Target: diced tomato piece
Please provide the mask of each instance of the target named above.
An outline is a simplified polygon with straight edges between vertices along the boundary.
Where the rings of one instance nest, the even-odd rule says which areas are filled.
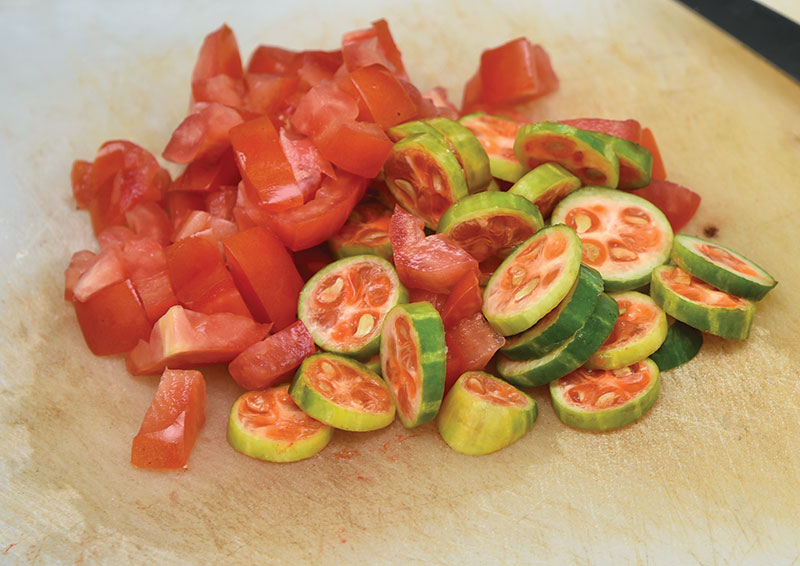
[[[175,229],[182,224],[188,214],[196,210],[205,210],[206,204],[203,193],[192,191],[170,191],[167,195],[167,211],[172,221],[172,225]]]
[[[532,49],[539,79],[542,85],[543,94],[554,92],[559,88],[559,80],[552,66],[549,55],[541,45],[534,44]]]
[[[442,317],[445,328],[449,328],[457,324],[463,319],[480,312],[482,305],[482,293],[479,283],[479,278],[475,271],[469,271],[455,284],[442,309]]]
[[[442,316],[444,312],[445,304],[449,295],[442,293],[437,293],[423,289],[416,289],[412,288],[408,289],[409,297],[409,303],[425,301],[430,303],[437,311]]]
[[[84,160],[76,160],[73,164],[71,172],[71,183],[74,197],[79,208],[82,209],[88,208],[92,196],[94,192],[91,180],[91,175],[92,163]]]
[[[226,261],[236,284],[250,311],[256,320],[262,322],[273,322],[273,330],[281,330],[297,319],[297,304],[300,291],[304,283],[294,264],[291,256],[280,241],[267,229],[262,227],[254,227],[223,240]]]
[[[137,205],[125,213],[125,219],[129,228],[139,237],[153,238],[162,245],[167,245],[170,241],[170,237],[172,230],[172,224],[169,217],[166,212],[158,203],[151,201],[147,201]]]
[[[549,58],[542,48],[536,49],[527,38],[517,38],[498,47],[486,50],[482,53],[479,72],[480,78],[480,93],[479,100],[491,104],[520,104],[553,91],[559,84],[550,64]]]
[[[333,134],[324,138],[317,138],[316,142],[322,156],[346,171],[368,178],[373,178],[380,172],[394,144],[376,124],[365,122],[357,122],[353,121],[341,124]]]
[[[678,184],[665,180],[656,180],[646,187],[630,191],[632,193],[644,198],[652,203],[662,211],[669,221],[675,234],[681,230],[691,219],[699,207],[701,200],[700,195],[689,189]]]
[[[462,107],[461,114],[464,115],[477,111],[478,107],[481,103],[482,87],[480,72],[478,70],[464,85],[462,97]]]
[[[200,430],[205,422],[206,392],[205,382],[201,372],[194,370],[167,370],[162,375],[154,398],[144,417],[140,430],[133,440],[131,454],[131,464],[139,468],[176,469],[185,467],[191,453]]]
[[[324,81],[331,80],[338,69],[342,66],[343,62],[342,54],[340,50],[330,51],[323,51],[312,50],[302,52],[302,64],[296,73],[304,86],[303,91],[316,86]]]
[[[354,121],[360,115],[356,99],[342,90],[336,83],[329,81],[324,81],[308,91],[300,100],[291,120],[292,126],[298,131],[316,140],[329,137],[336,131],[341,124]]]
[[[282,127],[279,132],[281,146],[292,169],[294,177],[306,203],[313,197],[320,185],[323,173],[329,177],[335,177],[335,172],[330,162],[322,156],[312,140],[299,134],[288,132]]]
[[[171,308],[157,321],[149,335],[149,342],[144,341],[147,337],[147,332],[125,358],[128,371],[134,375],[148,375],[160,373],[167,367],[174,368],[189,368],[200,365],[229,362],[251,345],[263,339],[269,333],[270,325],[257,323],[250,318],[229,313],[204,314],[185,309],[178,304]]]
[[[148,320],[152,323],[159,319],[168,309],[178,303],[169,279],[164,248],[159,242],[151,238],[136,238],[121,243],[123,261],[125,268],[145,310]]]
[[[174,180],[168,191],[189,191],[210,192],[216,190],[221,186],[238,184],[241,178],[232,150],[225,151],[217,161],[211,163],[196,161],[189,163],[182,173]]]
[[[334,258],[327,243],[323,243],[316,246],[299,251],[293,253],[293,261],[300,275],[304,282],[308,281],[311,277],[323,268],[333,262]]]
[[[372,26],[376,33],[379,45],[382,52],[386,59],[392,64],[393,68],[389,67],[396,75],[407,80],[408,76],[402,60],[402,56],[392,36],[388,23],[385,19],[380,19],[372,22]]]
[[[641,133],[641,137],[638,143],[648,150],[652,154],[653,161],[651,179],[654,181],[666,180],[666,173],[661,154],[652,131],[648,128],[644,128]]]
[[[118,245],[112,245],[102,249],[100,253],[96,255],[92,263],[88,265],[71,290],[75,301],[84,302],[94,294],[106,287],[125,280],[127,276],[120,249]]]
[[[381,65],[371,65],[364,67],[357,68],[350,72],[349,77],[369,111],[372,120],[384,129],[414,119],[418,112],[417,107],[414,103],[404,87],[394,75],[385,67]]]
[[[473,270],[479,276],[478,262],[444,234],[424,235],[424,222],[418,218],[397,206],[393,214],[389,231],[395,265],[400,279],[407,287],[424,289],[438,293],[449,293],[455,284],[468,273]]]
[[[432,102],[436,108],[437,112],[440,116],[446,117],[455,120],[457,120],[459,116],[458,108],[449,100],[446,89],[440,86],[437,86],[425,92],[422,96]]]
[[[74,287],[85,271],[95,262],[96,254],[88,250],[81,250],[72,255],[69,265],[64,272],[65,278],[65,290],[64,299],[67,301],[72,301],[74,296]]]
[[[302,362],[307,357],[315,352],[315,344],[310,334],[302,321],[297,321],[263,340],[255,343],[240,354],[231,362],[228,369],[232,377],[241,387],[251,390],[263,389],[290,379],[294,371]]]
[[[184,219],[180,225],[175,231],[172,237],[172,241],[174,242],[202,233],[211,235],[215,240],[220,241],[232,236],[238,232],[238,226],[232,221],[217,217],[205,211],[191,211]]]
[[[247,66],[247,73],[285,74],[289,75],[297,73],[302,63],[302,53],[285,49],[280,47],[272,46],[260,45],[253,52]]]
[[[446,342],[449,354],[452,349],[452,370],[449,356],[445,386],[446,392],[463,372],[476,370],[477,371],[483,370],[494,355],[505,343],[505,338],[494,330],[488,323],[482,314],[478,313],[467,318],[462,319],[458,324],[446,331]]]
[[[247,87],[247,92],[244,98],[244,105],[247,110],[260,114],[266,114],[275,118],[286,105],[289,97],[298,87],[299,79],[295,76],[291,76],[261,73],[248,73],[244,76]]]
[[[197,103],[193,112],[183,120],[173,133],[162,155],[168,161],[185,164],[197,159],[212,163],[218,160],[230,146],[229,131],[244,121],[240,113],[232,108],[215,102],[209,103]]]
[[[236,203],[237,187],[235,186],[222,186],[218,189],[207,194],[205,198],[205,209],[214,216],[228,220],[233,220],[233,209]]]
[[[203,313],[230,313],[250,317],[249,312],[235,285],[231,275],[225,267],[216,240],[207,235],[199,234],[176,242],[166,248],[167,264],[170,282],[180,303],[190,309]]]
[[[195,81],[192,84],[192,97],[195,102],[213,102],[236,108],[243,107],[246,88],[245,83],[241,78],[235,79],[227,75],[221,74],[212,77]]]
[[[641,124],[635,119],[618,120],[595,118],[578,118],[574,119],[561,120],[560,122],[580,129],[594,131],[622,138],[639,144],[642,132]]]
[[[87,345],[94,354],[99,356],[123,353],[132,349],[140,339],[147,337],[151,326],[144,309],[130,280],[126,279],[105,287],[94,293],[84,302],[74,300],[73,304],[78,322]]]
[[[234,79],[243,77],[242,64],[237,42],[234,33],[227,25],[223,24],[220,28],[206,36],[201,47],[192,73],[192,83],[204,79],[208,79],[220,75],[226,75]]]
[[[381,65],[397,76],[407,78],[406,72],[402,62],[401,55],[391,35],[388,24],[384,19],[372,23],[372,28],[349,32],[344,35],[342,43],[342,51],[344,63],[348,70],[352,71],[364,67],[376,64]]]
[[[281,146],[279,134],[269,117],[264,116],[244,123],[232,129],[230,135],[236,161],[246,189],[250,192],[258,203],[271,209],[283,209],[303,204],[303,196],[296,182],[292,169]]]

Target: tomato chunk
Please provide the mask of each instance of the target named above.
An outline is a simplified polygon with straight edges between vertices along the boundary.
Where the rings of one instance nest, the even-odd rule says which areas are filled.
[[[206,393],[205,382],[201,372],[194,370],[165,370],[161,377],[157,390],[151,405],[146,413],[139,432],[133,439],[131,455],[131,465],[142,468],[171,469],[185,468],[199,432],[205,422]]]
[[[701,199],[700,195],[689,189],[678,184],[665,180],[654,180],[646,187],[630,191],[632,193],[644,198],[652,203],[662,211],[669,221],[675,234],[681,230],[693,217],[700,205]]]
[[[481,311],[482,303],[482,293],[479,283],[479,278],[475,271],[469,271],[455,284],[442,309],[442,317],[445,328],[449,328],[455,325],[463,319],[473,315]]]
[[[230,146],[229,131],[244,121],[241,115],[236,110],[213,101],[212,103],[199,103],[195,105],[195,111],[185,118],[173,133],[167,145],[162,154],[165,159],[172,162],[185,164],[197,159],[212,163],[218,160]]]
[[[647,149],[651,153],[653,160],[651,179],[654,181],[666,180],[667,177],[661,154],[654,136],[652,132],[649,128],[643,128],[640,139],[638,143]]]
[[[357,68],[350,73],[349,77],[369,111],[371,118],[383,129],[411,120],[417,116],[417,107],[399,80],[385,67],[381,65],[371,65],[366,67]]]
[[[490,104],[520,104],[553,91],[558,87],[558,81],[550,65],[549,58],[541,47],[532,45],[527,38],[517,38],[498,47],[486,50],[481,54],[480,70],[481,100]]]
[[[243,76],[242,64],[237,42],[234,33],[227,25],[223,24],[219,29],[209,34],[205,37],[197,58],[192,74],[192,82],[217,76],[223,74],[235,79]]]
[[[494,355],[505,343],[505,338],[494,330],[482,315],[479,313],[463,319],[456,325],[446,331],[446,342],[448,350],[447,368],[445,384],[445,391],[449,390],[461,374],[466,371],[477,370],[483,370]]]

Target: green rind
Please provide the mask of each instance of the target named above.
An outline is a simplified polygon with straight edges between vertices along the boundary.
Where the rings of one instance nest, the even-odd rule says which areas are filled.
[[[626,139],[598,132],[595,132],[595,135],[609,140],[617,156],[620,167],[620,177],[617,188],[627,190],[645,187],[650,184],[651,180],[653,158],[649,151],[645,148],[637,144]],[[636,176],[632,179],[623,179],[622,173],[623,169],[633,172]]]
[[[489,158],[483,146],[476,136],[467,128],[457,121],[442,117],[427,119],[427,124],[439,132],[448,142],[463,168],[469,193],[475,193],[486,190],[492,178],[490,167]]]
[[[351,245],[343,244],[334,237],[329,242],[329,246],[334,256],[339,259],[361,255],[374,255],[389,260],[392,256],[392,249],[390,241],[379,245],[373,246],[361,244],[355,245]]]
[[[477,397],[465,388],[464,383],[471,375],[480,374],[498,381],[494,376],[480,372],[466,372],[457,380],[443,401],[437,420],[438,429],[445,442],[455,451],[467,455],[482,455],[492,453],[504,448],[523,437],[533,426],[538,416],[538,407],[535,400],[523,392],[518,392],[529,402],[527,407],[517,407],[498,405]]]
[[[405,161],[404,152],[418,151],[427,153],[438,167],[440,176],[448,191],[445,196],[453,204],[468,194],[468,188],[466,182],[464,171],[455,155],[449,148],[441,135],[437,131],[436,134],[423,133],[411,135],[403,138],[394,144],[384,166],[385,181],[390,191],[399,204],[411,213],[422,219],[428,228],[436,230],[438,226],[438,218],[427,217],[408,202],[403,189],[398,186],[396,175],[392,172],[394,162],[401,160]],[[427,185],[421,187],[415,186],[409,182],[416,197],[422,191],[434,190]]]
[[[777,281],[761,267],[742,255],[727,247],[711,241],[688,235],[680,234],[675,236],[672,252],[672,261],[686,271],[694,275],[700,279],[728,293],[744,298],[757,301],[762,299],[773,288],[777,285]],[[745,262],[753,269],[763,276],[764,281],[758,281],[718,263],[693,249],[693,244],[709,244],[724,250]]]
[[[581,328],[592,314],[603,290],[603,281],[599,273],[591,267],[581,264],[577,280],[565,298],[539,322],[530,329],[518,335],[507,338],[505,345],[499,350],[509,358],[515,360],[522,360],[541,357],[552,351]]]
[[[284,442],[256,435],[243,428],[237,417],[238,409],[242,396],[235,401],[230,412],[227,434],[227,439],[232,448],[241,453],[254,458],[274,462],[293,462],[309,458],[317,454],[329,444],[334,429],[325,425],[315,435],[293,442]]]
[[[654,361],[662,372],[675,368],[691,360],[701,349],[703,342],[702,332],[682,322],[676,320],[669,327],[665,341],[659,349],[651,355],[650,359]]]
[[[599,187],[584,187],[570,194],[555,207],[551,216],[551,224],[564,223],[569,210],[587,200],[596,201],[606,199],[614,201],[622,201],[641,208],[648,212],[666,236],[663,248],[647,262],[635,269],[629,266],[622,274],[610,274],[607,270],[597,269],[603,277],[606,292],[619,292],[633,290],[646,286],[650,280],[652,270],[668,261],[673,241],[673,232],[670,224],[665,215],[654,205],[648,201],[636,195],[621,191]]]
[[[371,371],[381,377],[382,368],[381,367],[380,353],[374,355],[367,360],[363,362],[366,367]]]
[[[618,314],[618,306],[615,300],[604,293],[599,296],[597,307],[584,325],[569,339],[560,346],[543,357],[520,361],[512,360],[502,354],[497,357],[497,369],[501,376],[509,382],[520,387],[526,387],[542,385],[564,376],[583,365],[589,358],[605,341],[611,333]]]
[[[651,382],[645,390],[638,396],[624,404],[611,409],[590,411],[580,409],[571,405],[564,399],[557,380],[550,383],[550,390],[553,408],[558,418],[566,424],[572,427],[585,430],[600,431],[612,430],[631,424],[648,412],[654,406],[660,391],[660,372],[658,367],[650,358],[639,362],[649,366],[652,376]]]
[[[408,301],[408,292],[400,282],[393,265],[381,257],[372,255],[360,255],[341,259],[330,264],[322,269],[309,279],[301,290],[298,301],[298,318],[304,323],[315,342],[319,347],[329,352],[354,357],[360,359],[367,359],[377,353],[379,349],[382,320],[377,322],[369,338],[360,345],[350,346],[327,339],[320,330],[310,319],[309,309],[310,299],[316,287],[324,277],[337,270],[344,270],[362,261],[367,261],[377,264],[387,273],[394,285],[394,292],[386,304],[386,314],[393,306]]]
[[[441,133],[439,132],[429,124],[421,120],[414,120],[393,126],[386,131],[387,135],[392,142],[396,142],[406,137],[413,135],[426,133],[441,137]]]
[[[556,163],[545,163],[526,173],[509,189],[509,193],[519,195],[534,203],[551,193],[555,192],[565,196],[581,187],[581,180]]]
[[[668,270],[675,269],[675,266],[662,266],[654,269],[650,289],[650,295],[665,312],[676,319],[704,332],[710,333],[724,338],[737,339],[747,339],[751,330],[755,306],[753,302],[743,298],[744,303],[742,307],[727,307],[703,305],[685,298],[671,290],[662,279],[662,274]]]
[[[492,177],[500,179],[507,182],[514,183],[518,181],[524,174],[526,169],[516,158],[512,160],[507,159],[496,154],[492,154],[487,151],[489,162],[489,166]],[[476,112],[464,116],[459,119],[459,122],[464,125],[468,124],[472,121],[480,119],[481,116],[485,116],[484,112]],[[510,122],[515,121],[504,118]]]
[[[446,347],[443,323],[441,317],[434,307],[427,301],[398,305],[388,314],[384,325],[384,329],[398,316],[406,317],[410,323],[412,336],[418,353],[420,386],[420,402],[416,415],[405,415],[400,409],[395,397],[398,418],[405,428],[413,428],[429,422],[435,417],[442,402],[446,369]],[[385,330],[381,335],[381,359],[382,375],[389,385],[394,399],[394,390],[391,385],[392,377],[387,371],[383,342],[386,335]]]
[[[553,162],[562,166],[580,179],[584,185],[594,185],[612,188],[616,188],[619,180],[619,161],[611,140],[600,136],[595,132],[580,129],[560,123],[544,121],[523,125],[519,128],[514,148],[518,159],[526,168],[531,168],[530,162],[542,163]],[[529,153],[526,146],[533,137],[560,136],[581,145],[579,151],[583,152],[584,158],[589,155],[593,161],[591,169],[602,171],[606,178],[603,182],[598,183],[597,179],[584,170],[573,168],[570,160],[543,153]]]
[[[306,358],[297,371],[289,390],[290,395],[300,409],[313,418],[329,426],[343,430],[360,432],[376,430],[390,425],[394,421],[395,409],[393,402],[389,411],[382,413],[370,413],[339,405],[322,395],[308,383],[306,376],[311,364],[320,359],[331,359],[348,365],[364,376],[378,382],[389,394],[389,388],[378,375],[371,371],[367,366],[356,361],[336,354],[320,353]]]
[[[634,291],[610,294],[619,304],[619,300],[626,300],[632,303],[647,303],[658,310],[659,314],[656,323],[646,331],[633,337],[625,344],[615,346],[603,344],[586,362],[586,367],[613,370],[628,366],[651,356],[663,343],[667,335],[668,327],[666,315],[650,296]]]

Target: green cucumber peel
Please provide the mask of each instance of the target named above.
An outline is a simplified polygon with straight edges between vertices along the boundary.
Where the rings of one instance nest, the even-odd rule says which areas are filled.
[[[442,117],[427,119],[426,123],[440,133],[447,141],[451,149],[456,156],[463,169],[469,193],[476,193],[486,190],[492,178],[490,167],[489,158],[483,146],[473,132],[457,121]]]
[[[569,194],[581,187],[581,180],[556,163],[544,163],[526,173],[509,189],[509,193],[522,196],[539,207],[544,217],[548,217],[557,203]]]
[[[660,348],[649,357],[654,361],[662,372],[672,369],[686,363],[696,356],[703,344],[703,337],[702,332],[686,324],[676,320],[669,327],[666,338]]]
[[[522,177],[526,169],[515,156],[511,158],[506,157],[496,152],[491,152],[487,150],[490,172],[493,177],[507,182],[514,183]],[[474,132],[475,130],[469,126],[480,121],[486,114],[482,112],[476,112],[460,117],[459,122]],[[494,116],[494,118],[501,119],[515,125],[517,124],[515,121],[501,116]]]

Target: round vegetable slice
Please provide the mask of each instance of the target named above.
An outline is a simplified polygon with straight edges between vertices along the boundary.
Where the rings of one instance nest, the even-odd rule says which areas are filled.
[[[699,330],[726,338],[743,339],[748,337],[751,329],[755,306],[753,302],[730,294],[716,288],[676,266],[662,266],[654,269],[649,292],[655,301],[669,315]]]
[[[673,240],[673,232],[664,214],[648,201],[634,195],[620,191],[596,187],[585,187],[569,195],[556,206],[550,219],[553,224],[562,223],[574,228],[583,243],[583,262],[597,269],[603,277],[606,290],[611,292],[632,290],[647,284],[653,268],[663,264],[668,260]]]
[[[679,321],[674,321],[669,327],[666,338],[660,348],[649,357],[658,365],[660,371],[666,371],[679,366],[691,360],[701,349],[703,342],[703,337],[700,331]]]
[[[329,426],[350,431],[367,431],[376,430],[387,426],[394,421],[395,407],[388,387],[377,375],[364,365],[348,358],[334,354],[320,353],[306,358],[296,374],[289,393],[297,405],[310,416]]]
[[[440,407],[444,389],[446,354],[444,329],[440,315],[429,302],[420,302],[395,306],[386,317],[381,337],[381,360],[382,374],[389,386],[395,401],[398,418],[406,428],[412,428],[423,424],[433,419]]]
[[[570,373],[585,363],[589,358],[605,341],[611,333],[618,315],[617,302],[606,294],[601,294],[595,310],[583,326],[571,337],[560,346],[544,356],[528,360],[512,360],[501,354],[497,359],[496,367],[501,376],[512,384],[523,387],[543,385]]]
[[[503,192],[486,192],[468,196],[462,199],[449,208],[440,220],[439,231],[452,239],[479,262],[483,261],[495,255],[506,256],[519,244],[526,240],[543,227],[544,223],[537,207],[523,197]]]
[[[463,170],[457,159],[440,136],[423,133],[406,137],[395,143],[384,167],[385,180],[390,191],[401,206],[422,219],[429,228],[436,230],[441,216],[454,202],[467,195],[468,191]]]
[[[476,112],[460,117],[459,122],[474,133],[485,149],[489,159],[490,174],[494,177],[509,182],[515,182],[525,173],[525,167],[519,162],[514,151],[514,144],[519,126],[518,122],[504,117],[489,115],[482,112]]]
[[[531,327],[557,305],[565,297],[576,280],[580,266],[581,247],[579,238],[571,228],[562,225],[543,228],[518,247],[497,269],[485,288],[483,310],[484,314],[491,325],[502,334],[507,336],[519,333]]]
[[[485,149],[474,133],[459,122],[444,117],[430,118],[426,122],[445,138],[450,148],[456,156],[463,169],[469,193],[475,193],[485,190],[492,179],[490,168],[489,159]]]
[[[651,297],[634,291],[610,295],[618,304],[619,314],[611,334],[603,345],[587,361],[587,367],[598,369],[618,369],[647,358],[662,345],[666,337],[668,328],[666,315]]]
[[[309,416],[297,407],[288,392],[289,384],[279,386],[260,391],[250,391],[239,397],[234,404],[230,413],[227,435],[229,444],[236,450],[251,457],[276,462],[292,462],[308,458],[320,452],[329,442],[333,433],[333,429]]]
[[[511,444],[526,434],[533,426],[538,416],[538,407],[535,400],[511,385],[487,373],[476,371],[470,371],[461,375],[443,401],[437,420],[438,429],[442,437],[449,446],[459,453],[470,455],[482,455],[497,451]]]
[[[544,356],[560,345],[578,331],[586,322],[596,307],[603,288],[602,278],[596,270],[585,265],[581,264],[578,277],[566,297],[552,310],[530,329],[518,335],[508,338],[501,352],[511,359],[524,360]]]
[[[402,139],[409,136],[426,133],[439,137],[442,135],[432,126],[425,121],[421,120],[413,120],[396,125],[390,128],[386,132],[388,137],[394,142],[400,141]]]
[[[635,421],[650,410],[657,400],[660,388],[660,373],[657,365],[650,359],[644,360],[616,370],[605,370],[581,368],[551,383],[550,390],[554,410],[559,419],[570,426],[586,430],[604,431],[622,427]]]
[[[619,162],[611,140],[596,133],[555,122],[544,121],[520,126],[514,146],[518,160],[527,168],[532,169],[548,162],[557,163],[579,178],[583,184],[612,188],[617,186],[619,178]]]
[[[581,182],[578,178],[556,163],[544,163],[525,174],[509,189],[509,193],[520,195],[536,205],[545,218],[549,216],[557,203],[572,192],[580,188]]]
[[[317,345],[330,352],[354,356],[366,359],[378,352],[381,327],[388,311],[397,304],[407,300],[407,292],[400,282],[392,265],[382,258],[370,255],[362,255],[339,260],[323,268],[308,281],[301,292],[298,304],[298,318],[303,321]]]
[[[357,205],[340,231],[328,241],[332,252],[338,258],[350,257],[355,255],[372,254],[388,260],[393,254],[388,232],[392,211],[375,200],[365,200]]]
[[[777,283],[767,272],[747,258],[725,246],[692,236],[680,234],[675,237],[672,253],[672,261],[686,271],[717,288],[737,296],[754,300],[761,300]]]

